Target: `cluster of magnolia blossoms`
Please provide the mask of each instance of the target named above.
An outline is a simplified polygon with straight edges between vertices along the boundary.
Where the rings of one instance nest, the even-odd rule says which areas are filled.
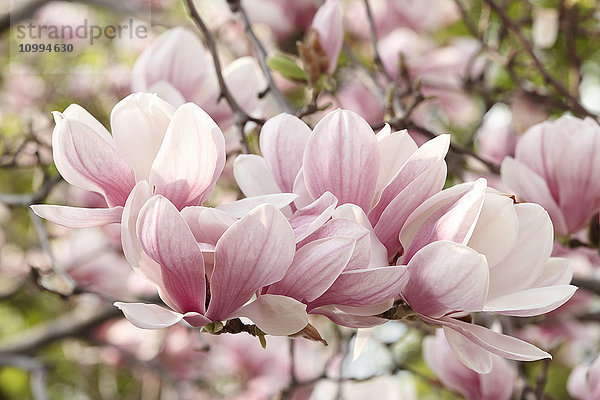
[[[73,105],[55,116],[57,123],[53,133],[54,155],[58,170],[69,183],[104,195],[108,208],[92,209],[44,205],[33,206],[34,211],[48,220],[74,228],[120,222],[123,251],[129,263],[155,284],[166,307],[140,303],[115,303],[135,326],[153,329],[169,326],[183,320],[196,327],[244,316],[269,335],[291,335],[303,330],[308,324],[308,314],[323,314],[338,324],[361,328],[386,322],[380,315],[396,304],[407,304],[422,320],[442,326],[449,345],[464,364],[479,373],[490,373],[495,355],[516,360],[534,360],[550,356],[531,344],[464,321],[465,314],[486,311],[516,316],[541,315],[568,301],[576,288],[569,285],[571,269],[564,259],[551,258],[553,226],[546,212],[535,204],[515,204],[511,198],[488,188],[484,179],[444,189],[449,135],[443,135],[418,147],[405,131],[393,132],[387,127],[376,134],[359,115],[342,109],[329,113],[312,129],[295,116],[282,114],[266,121],[259,140],[263,156],[239,155],[234,165],[234,177],[247,198],[214,208],[201,206],[216,184],[226,162],[222,131],[202,109],[190,102],[175,108],[155,95],[140,93],[129,96],[116,105],[111,116],[112,135],[83,108]]]

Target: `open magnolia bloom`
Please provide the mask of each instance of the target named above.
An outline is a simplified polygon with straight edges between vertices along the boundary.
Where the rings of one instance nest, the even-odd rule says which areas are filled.
[[[503,183],[508,187],[515,191],[519,198],[540,204],[548,211],[557,233],[563,235],[574,233],[581,228],[600,206],[600,125],[591,118],[581,119],[569,116],[564,116],[553,122],[546,121],[530,128],[517,143],[514,159],[509,157],[504,159],[501,170]]]
[[[487,187],[485,179],[480,179],[475,182],[461,184],[445,190],[427,200],[409,217],[399,236],[405,251],[398,263],[407,264],[407,282],[401,296],[421,318],[429,322],[442,325],[449,343],[460,360],[471,369],[481,373],[488,373],[492,367],[492,353],[510,359],[528,361],[551,356],[525,342],[458,319],[467,313],[484,311],[513,316],[532,316],[544,314],[562,305],[574,294],[576,287],[569,285],[572,275],[572,270],[566,259],[550,257],[553,246],[553,228],[548,214],[539,205],[530,203],[515,204],[511,198]]]
[[[176,27],[165,32],[148,48],[137,59],[133,68],[131,85],[132,91],[156,93],[176,107],[187,102],[193,102],[203,108],[220,124],[230,120],[233,116],[229,107],[225,101],[219,102],[220,90],[212,58],[196,34],[184,27]],[[259,97],[259,93],[263,92],[268,85],[255,57],[242,57],[232,62],[223,69],[222,74],[228,87],[236,89],[231,92],[235,99],[244,110],[255,117],[262,117],[273,109],[272,96]]]
[[[112,135],[90,114],[80,106],[72,104],[62,113],[55,112],[56,127],[53,132],[53,154],[56,167],[65,180],[75,186],[101,194],[106,200],[109,208],[84,208],[50,205],[31,205],[34,212],[45,219],[69,227],[80,228],[120,222],[124,204],[137,182],[149,182],[155,193],[166,196],[179,210],[186,206],[201,204],[212,191],[225,163],[225,145],[222,132],[212,119],[199,107],[191,102],[176,108],[153,94],[137,93],[125,98],[114,107],[111,114]]]
[[[162,196],[154,196],[141,207],[134,232],[128,231],[130,243],[139,243],[145,254],[155,262],[140,270],[157,285],[161,297],[171,310],[153,304],[135,303],[115,303],[123,312],[128,320],[140,328],[157,329],[173,325],[183,319],[191,325],[199,327],[212,323],[238,317],[248,317],[264,332],[273,335],[289,335],[302,330],[308,323],[305,305],[289,297],[270,294],[259,294],[254,298],[261,288],[279,281],[286,273],[294,258],[295,240],[293,230],[282,213],[269,204],[260,205],[227,228],[217,241],[212,260],[205,261],[205,257],[192,231],[183,216],[171,202]]]
[[[338,201],[331,193],[327,192],[309,205],[295,212],[290,219],[296,239],[296,251],[293,261],[285,275],[281,280],[265,288],[262,293],[285,295],[296,299],[307,305],[307,312],[317,314],[323,314],[338,324],[353,327],[368,327],[386,322],[386,320],[374,316],[390,308],[395,297],[400,291],[404,283],[403,277],[407,270],[403,267],[388,266],[385,249],[371,233],[366,215],[357,207],[347,204],[336,209]]]
[[[292,191],[300,196],[295,202],[296,207],[301,208],[316,200],[326,192],[332,193],[341,204],[355,204],[363,210],[378,239],[384,244],[391,259],[402,248],[398,239],[400,230],[411,213],[425,200],[442,189],[447,173],[444,157],[449,149],[450,135],[442,135],[418,147],[406,131],[391,132],[388,125],[376,135],[366,121],[354,112],[339,109],[328,114],[312,130],[303,122],[292,115],[281,114],[268,120],[261,131],[260,144],[263,157],[252,155],[240,155],[234,163],[234,176],[240,188],[246,196]]]

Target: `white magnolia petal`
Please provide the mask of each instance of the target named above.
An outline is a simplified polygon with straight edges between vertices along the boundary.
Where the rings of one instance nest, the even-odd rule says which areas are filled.
[[[121,310],[127,319],[134,325],[139,328],[146,329],[162,329],[174,325],[183,319],[184,315],[167,309],[155,304],[114,302],[114,305]]]

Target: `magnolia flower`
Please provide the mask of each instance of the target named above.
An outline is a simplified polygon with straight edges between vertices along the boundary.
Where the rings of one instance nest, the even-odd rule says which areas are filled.
[[[231,120],[233,114],[225,102],[219,102],[220,90],[212,58],[196,34],[182,27],[176,27],[162,34],[153,45],[146,49],[135,62],[132,72],[131,91],[156,93],[176,107],[187,102],[193,102],[200,106],[217,121],[224,122]],[[267,86],[266,80],[254,57],[241,57],[225,67],[222,72],[225,82],[229,88],[235,88],[232,92],[235,99],[245,111],[257,117],[262,117],[273,108],[271,96],[266,96],[262,99],[258,96]]]
[[[435,336],[426,336],[423,341],[423,357],[429,368],[433,370],[445,386],[470,400],[508,400],[512,393],[516,376],[516,370],[505,360],[497,356],[492,356],[492,367],[490,372],[486,374],[479,374],[468,368],[457,359],[441,329],[437,329]]]
[[[540,204],[548,211],[558,234],[564,235],[578,231],[600,206],[600,126],[589,117],[583,120],[569,116],[563,116],[555,121],[538,124],[529,129],[517,143],[514,159],[509,157],[503,161],[501,170],[503,182],[517,193],[520,198]]]
[[[481,373],[488,373],[492,366],[492,353],[510,359],[526,361],[549,357],[546,353],[525,342],[455,318],[470,312],[485,311],[514,316],[533,316],[546,313],[565,303],[575,293],[576,287],[569,285],[573,272],[566,259],[550,258],[553,246],[553,229],[549,216],[539,205],[530,203],[514,204],[512,199],[486,187],[485,178],[475,182],[462,184],[440,192],[424,202],[407,220],[400,234],[400,239],[405,251],[398,263],[407,264],[407,285],[402,291],[402,297],[420,317],[429,322],[443,325],[447,339],[460,360],[471,369]]]
[[[215,322],[238,317],[249,317],[261,330],[272,335],[288,335],[302,330],[308,323],[304,305],[288,297],[269,294],[258,295],[253,301],[249,302],[261,288],[279,281],[286,273],[294,257],[295,242],[293,230],[284,216],[270,204],[258,206],[228,228],[217,241],[213,255],[213,264],[210,270],[205,269],[204,256],[194,235],[183,216],[172,203],[162,196],[154,196],[140,209],[135,233],[129,231],[129,242],[138,241],[144,252],[156,263],[143,273],[157,285],[161,297],[171,310],[153,304],[133,303],[115,303],[123,312],[128,320],[140,328],[157,329],[173,325],[183,319],[192,325],[199,327]]]
[[[179,209],[189,205],[200,205],[212,191],[225,163],[224,139],[221,130],[203,110],[191,102],[176,108],[152,94],[138,93],[126,97],[114,107],[111,116],[112,136],[99,122],[80,106],[73,104],[62,113],[55,112],[56,127],[53,132],[53,154],[56,167],[66,181],[83,189],[99,193],[106,199],[109,208],[80,208],[51,205],[35,205],[31,207],[36,214],[53,222],[69,227],[78,228],[102,225],[121,221],[123,207],[136,182],[145,181],[151,184],[155,193],[165,196]]]
[[[442,189],[446,175],[446,165],[444,159],[449,146],[449,135],[443,135],[430,141],[418,148],[406,131],[392,132],[387,126],[376,135],[364,119],[350,111],[339,109],[328,114],[317,124],[312,132],[302,121],[290,115],[281,114],[267,121],[261,132],[260,143],[263,156],[247,155],[238,156],[234,164],[234,175],[239,187],[246,196],[291,191],[301,196],[295,202],[295,207],[302,207],[314,201],[326,192],[332,193],[341,204],[356,204],[367,215],[377,237],[386,247],[391,258],[401,248],[398,235],[402,226],[412,211],[425,200]]]
[[[567,384],[567,388],[570,395],[574,398],[580,400],[594,400],[600,398],[600,355],[589,365],[580,365],[574,368],[569,377]]]
[[[290,221],[296,237],[296,251],[292,262],[284,277],[264,290],[264,293],[289,296],[307,305],[307,312],[326,315],[338,324],[355,327],[372,326],[386,321],[372,316],[391,308],[394,298],[401,290],[403,283],[404,267],[388,267],[385,249],[379,242],[379,247],[373,245],[370,230],[358,222],[360,218],[371,228],[362,210],[355,211],[351,205],[345,205],[336,209],[338,201],[331,193],[325,192],[322,196],[310,205],[295,212]]]
[[[328,62],[326,69],[327,74],[332,74],[335,70],[337,66],[337,61],[342,47],[343,37],[343,21],[342,8],[340,0],[326,0],[324,4],[320,7],[314,17],[311,28],[318,33],[318,42],[326,55]]]

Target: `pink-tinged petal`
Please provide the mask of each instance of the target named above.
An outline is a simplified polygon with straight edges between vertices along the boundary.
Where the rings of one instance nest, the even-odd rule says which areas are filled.
[[[404,224],[412,212],[427,199],[442,189],[446,178],[447,172],[445,161],[442,159],[431,165],[429,169],[414,179],[400,192],[391,200],[378,218],[374,226],[374,231],[377,237],[387,249],[387,255],[391,258],[402,249],[399,239],[400,232]],[[369,214],[370,219],[372,214]]]
[[[168,126],[175,111],[174,107],[154,94],[144,93],[135,93],[128,96],[115,105],[111,113],[111,125],[115,142],[118,150],[125,156],[134,169],[137,180],[148,180],[152,164],[162,143]]]
[[[325,192],[322,196],[309,205],[295,212],[290,220],[290,224],[294,231],[296,238],[296,242],[300,242],[319,228],[328,220],[329,220],[338,202],[337,198],[329,192]]]
[[[488,351],[477,345],[459,333],[447,327],[443,327],[443,331],[449,345],[458,359],[466,366],[470,369],[480,374],[487,374],[491,372],[492,368],[492,354]]]
[[[532,287],[544,287],[558,285],[567,285],[571,282],[573,275],[573,271],[572,266],[568,259],[564,258],[557,258],[551,257],[545,264],[541,274],[532,285]]]
[[[355,239],[354,251],[344,270],[365,269],[369,264],[369,260],[371,251],[369,233],[367,229],[350,220],[343,218],[334,218],[326,223],[302,241],[297,244],[297,248],[299,249],[312,242],[337,236],[343,236]]]
[[[443,163],[443,170],[445,175],[446,169],[445,162],[442,161],[447,153],[450,142],[450,135],[441,135],[428,141],[415,151],[397,173],[392,178],[383,189],[381,196],[377,203],[369,214],[369,219],[374,226],[385,209],[396,196],[408,187],[407,186],[421,175],[431,170],[433,165],[439,165],[441,160]],[[443,183],[437,190],[438,192],[443,188]]]
[[[257,206],[263,204],[271,204],[277,209],[283,209],[294,201],[299,195],[292,193],[275,193],[273,194],[263,195],[259,196],[249,197],[233,202],[219,205],[216,208],[235,218],[241,218]]]
[[[129,322],[130,322],[135,326],[142,329],[162,329],[174,325],[183,319],[183,314],[172,311],[155,304],[114,302],[114,306],[121,310]]]
[[[344,271],[325,293],[309,305],[310,310],[325,305],[344,305],[356,307],[362,307],[374,305],[395,297],[400,294],[406,283],[408,276],[406,267],[401,266],[396,267],[379,267],[360,270]]]
[[[309,205],[314,200],[309,193],[304,179],[303,169],[301,168],[294,182],[293,188],[293,192],[299,195],[300,197],[294,201],[294,205],[296,209],[300,209],[305,207]]]
[[[192,233],[185,221],[174,205],[162,196],[155,196],[144,205],[139,214],[137,225],[137,235],[145,252],[161,266],[161,274],[164,287],[169,296],[177,304],[177,310],[183,312],[196,311],[204,314],[206,285],[203,257]]]
[[[343,18],[341,2],[338,0],[327,0],[319,9],[315,15],[312,23],[311,28],[318,32],[318,39],[321,46],[325,52],[329,62],[327,70],[327,74],[332,74],[335,70],[337,66],[337,61],[342,47],[343,37]]]
[[[358,307],[339,305],[336,307],[340,310],[347,313],[360,316],[370,316],[377,315],[386,311],[390,309],[393,305],[395,299],[388,299],[376,304],[370,306]]]
[[[345,313],[332,306],[324,306],[311,310],[310,313],[324,315],[336,324],[352,328],[368,328],[386,323],[389,320],[372,316],[362,316]]]
[[[202,327],[213,322],[201,314],[197,312],[188,312],[184,314],[184,318],[183,319],[192,326],[195,327]]]
[[[120,222],[123,207],[119,206],[110,208],[83,208],[53,205],[32,205],[31,208],[35,214],[49,221],[70,228],[83,228],[106,225],[107,224]]]
[[[293,261],[284,277],[279,281],[270,286],[267,293],[285,295],[303,301],[311,302],[324,293],[333,283],[343,271],[354,251],[355,240],[349,237],[337,236],[318,240],[307,244],[296,251]]]
[[[255,208],[243,218],[231,226],[223,235],[216,246],[215,255],[215,264],[210,283],[211,295],[211,301],[206,315],[213,320],[222,320],[249,300],[258,289],[276,282],[283,278],[293,260],[295,249],[295,239],[292,229],[284,215],[268,203]]]
[[[567,384],[567,388],[569,393],[573,398],[580,399],[590,400],[594,399],[594,393],[591,391],[593,390],[588,382],[588,376],[589,366],[585,365],[579,365],[573,369],[568,379]]]
[[[361,240],[356,236],[357,244],[355,253],[346,270],[355,269],[364,269],[365,265],[378,267],[388,265],[388,260],[387,251],[384,245],[379,240],[364,211],[359,207],[353,204],[344,204],[335,210],[333,216],[334,220],[341,219],[347,219],[356,223],[367,229],[369,233],[368,239],[368,243],[361,244]],[[362,260],[367,259],[367,264]],[[354,260],[356,257],[356,263]]]
[[[391,134],[384,135],[383,128],[376,136],[380,153],[381,165],[378,178],[375,200],[378,201],[383,190],[391,181],[395,177],[402,167],[410,157],[418,148],[416,144],[406,130],[398,131]],[[385,124],[390,132],[389,125]]]
[[[59,120],[63,118],[74,120],[76,120],[91,128],[100,136],[110,144],[114,147],[115,145],[113,138],[105,127],[95,118],[86,110],[82,107],[76,104],[70,104],[64,111],[61,116],[55,115],[55,117]]]
[[[543,287],[524,290],[497,297],[487,301],[483,310],[489,312],[495,312],[506,315],[523,317],[541,315],[549,312],[559,307],[570,299],[578,288],[576,286],[568,285],[554,285],[556,286]]]
[[[400,236],[402,244],[406,251],[403,257],[403,263],[409,261],[416,252],[427,244],[440,240],[447,240],[466,245],[470,238],[477,222],[483,205],[487,183],[485,179],[481,178],[472,184],[460,185],[458,190],[452,190],[448,196],[450,189],[443,191],[424,202],[406,221],[405,225],[410,227],[406,230],[416,232],[406,243],[411,243],[407,246],[402,239],[406,229],[403,227]],[[414,215],[415,220],[411,221]],[[432,209],[427,209],[430,205]]]
[[[519,231],[519,223],[513,200],[509,197],[493,193],[486,193],[484,203],[477,223],[468,245],[479,253],[485,255],[489,265],[492,266],[498,263],[507,256],[516,244]]]
[[[224,211],[218,209],[199,206],[185,207],[181,213],[193,234],[197,242],[215,245],[226,230],[238,220]]]
[[[465,367],[465,364],[461,362],[457,356],[458,351],[453,351],[448,342],[442,329],[437,329],[434,336],[426,336],[423,340],[423,357],[429,368],[433,370],[443,384],[454,391],[468,398],[477,398],[479,390],[479,375],[470,369]],[[485,360],[481,362],[473,364],[482,364],[480,370],[487,370]],[[482,357],[491,357],[490,353],[485,351],[486,355]]]
[[[178,107],[186,103],[185,99],[179,91],[171,84],[164,80],[162,80],[155,83],[148,88],[147,93],[156,93],[157,96],[175,107]]]
[[[260,148],[264,158],[278,185],[283,191],[292,192],[295,179],[302,165],[304,150],[306,143],[311,132],[310,128],[301,119],[289,114],[280,114],[267,120],[262,129],[260,135]]]
[[[315,127],[307,143],[304,155],[303,170],[306,186],[312,198],[316,199],[328,190],[339,199],[340,204],[351,203],[356,204],[365,210],[369,210],[375,193],[380,164],[380,156],[377,141],[372,130],[365,120],[358,115],[350,111],[338,109],[325,116]]]
[[[150,87],[156,83],[163,80],[168,82],[180,91],[185,98],[191,99],[197,91],[202,91],[210,72],[212,61],[206,53],[204,46],[196,33],[181,27],[176,27],[159,36],[155,42],[142,53],[135,63],[132,72],[132,92],[151,92]]]
[[[248,197],[279,193],[283,192],[277,184],[272,172],[264,158],[256,155],[240,155],[236,157],[233,166],[233,173],[237,184],[244,195]]]
[[[262,98],[258,95],[264,91],[269,86],[262,71],[255,58],[250,56],[246,56],[238,58],[226,66],[223,70],[223,77],[228,88],[237,88],[232,92],[233,96],[239,105],[247,112],[251,115],[257,117],[263,117],[268,114],[272,115],[275,108],[271,93],[268,93]]]
[[[503,183],[517,193],[520,198],[529,201],[534,201],[544,207],[551,216],[556,232],[560,234],[568,234],[569,231],[562,212],[551,194],[547,184],[541,176],[537,174],[526,165],[519,162],[507,156],[503,161],[501,167],[501,174]]]
[[[222,132],[212,119],[199,107],[192,103],[187,103],[177,109],[167,129],[163,143],[154,161],[150,175],[150,182],[156,186],[156,193],[164,195],[179,209],[189,205],[200,205],[212,191],[216,182],[224,167],[225,161],[225,144]]]
[[[134,171],[126,158],[92,128],[77,120],[63,119],[58,122],[54,130],[52,140],[54,162],[61,175],[70,183],[81,188],[101,193],[105,196],[109,206],[123,206],[131,190],[136,184]]]
[[[515,204],[515,208],[519,222],[519,234],[515,246],[508,255],[498,264],[491,266],[490,273],[490,282],[489,299],[512,293],[529,288],[541,274],[553,248],[553,235],[552,224],[547,213],[541,206],[531,203]]]
[[[451,318],[445,317],[437,320],[424,318],[434,323],[439,323],[459,333],[464,336],[475,344],[501,357],[519,361],[533,361],[545,358],[552,358],[551,355],[528,343],[510,336],[504,335],[493,331],[484,327]]]
[[[485,257],[466,246],[447,241],[437,241],[426,246],[416,253],[408,264],[409,278],[402,294],[414,311],[433,318],[437,318],[455,311],[463,311],[467,312],[480,311],[484,305],[488,288],[489,270]]]
[[[257,296],[257,299],[240,308],[233,313],[229,318],[240,317],[246,317],[250,319],[264,332],[270,335],[279,336],[291,335],[300,331],[306,327],[308,323],[308,316],[306,312],[306,306],[298,301],[289,297],[269,294]]]

